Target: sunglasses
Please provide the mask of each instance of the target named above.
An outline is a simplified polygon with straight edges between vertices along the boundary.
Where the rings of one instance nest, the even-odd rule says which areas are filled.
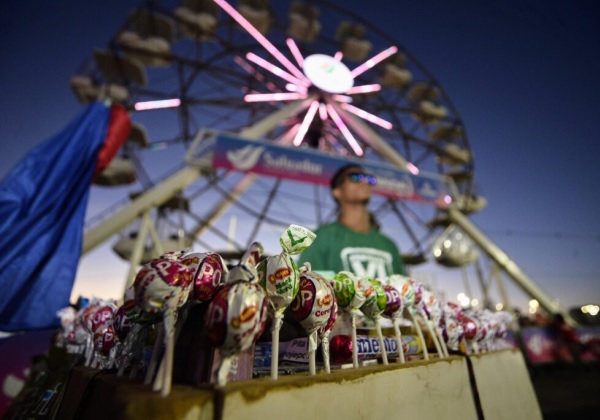
[[[354,183],[358,183],[366,180],[369,185],[375,185],[377,181],[376,177],[375,176],[364,173],[356,172],[352,172],[354,173],[350,173],[346,174],[347,179]]]

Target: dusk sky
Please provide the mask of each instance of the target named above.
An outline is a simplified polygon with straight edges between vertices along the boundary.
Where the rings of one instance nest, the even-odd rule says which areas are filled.
[[[597,214],[600,207],[600,168],[596,143],[598,136],[600,75],[600,12],[594,0],[511,0],[499,2],[466,1],[456,2],[424,0],[420,1],[340,1],[340,4],[378,25],[418,59],[436,78],[452,100],[464,122],[475,159],[475,180],[479,190],[488,199],[488,207],[472,217],[473,222],[499,246],[545,291],[565,307],[600,302],[600,225]],[[95,47],[105,47],[121,25],[135,1],[92,1],[28,2],[5,0],[0,3],[0,116],[0,178],[31,149],[60,130],[81,111],[82,107],[69,88],[69,79]],[[95,293],[119,298],[126,266],[103,248],[83,258],[76,286],[78,294]],[[452,298],[461,284],[446,284],[439,274],[435,283]],[[523,307],[527,299],[511,285],[512,303]]]

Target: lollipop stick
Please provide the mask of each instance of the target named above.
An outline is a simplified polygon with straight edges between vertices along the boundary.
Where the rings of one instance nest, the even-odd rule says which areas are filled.
[[[425,324],[434,344],[436,348],[437,353],[440,358],[444,357],[440,344],[438,340],[437,334],[434,333],[430,320],[424,319]]]
[[[407,311],[410,318],[414,326],[418,336],[422,345],[423,355],[425,360],[429,361],[429,355],[427,347],[427,343],[426,343],[421,329],[419,324],[416,319],[413,315],[411,311]]]
[[[358,368],[358,351],[357,338],[356,325],[355,310],[351,311],[351,323],[352,345],[352,352],[353,366],[354,368]]]
[[[273,323],[271,328],[272,342],[271,369],[271,378],[275,381],[278,377],[278,367],[279,345],[279,335],[280,329],[282,325],[283,319],[283,314],[281,311],[277,311],[274,316]]]
[[[327,331],[323,336],[321,342],[321,348],[324,366],[326,373],[331,373],[330,366],[330,352],[329,339],[330,331]]]
[[[159,328],[158,334],[155,341],[151,358],[146,373],[144,384],[148,385],[151,383],[155,373],[162,344],[164,337],[164,328]]]
[[[377,332],[381,350],[382,356],[382,360],[384,365],[388,365],[387,350],[386,352],[381,326],[379,320],[379,318],[376,318],[375,321],[376,330]]]
[[[403,348],[401,332],[400,327],[400,321],[399,317],[394,317],[393,322],[396,338],[398,348],[399,358],[401,363],[405,363],[405,357]]]
[[[163,372],[163,381],[161,393],[162,397],[168,396],[170,392],[172,383],[172,372],[175,341],[174,342],[175,330],[175,316],[174,311],[168,311],[165,315],[164,323],[165,335],[165,353],[163,357],[163,363],[164,367]]]
[[[447,346],[445,341],[439,329],[434,327],[434,330],[437,334],[443,353],[446,358],[449,357],[449,354]]]
[[[309,371],[310,375],[316,375],[316,360],[315,356],[317,345],[317,330],[316,330],[309,334],[308,345],[309,367]]]
[[[220,364],[217,374],[217,386],[225,386],[227,383],[230,370],[233,358],[231,355],[227,357],[223,357]]]

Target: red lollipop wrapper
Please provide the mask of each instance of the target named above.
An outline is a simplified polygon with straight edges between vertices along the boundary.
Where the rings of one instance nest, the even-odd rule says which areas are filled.
[[[219,385],[225,385],[230,364],[233,357],[250,348],[263,333],[267,315],[267,299],[265,293],[258,284],[243,282],[236,283],[224,286],[215,296],[210,303],[205,320],[205,326],[211,343],[220,348],[224,363],[219,370],[217,381]]]
[[[219,290],[209,305],[205,320],[205,328],[211,343],[220,348],[222,358],[217,377],[217,385],[225,385],[232,361],[242,352],[253,346],[264,330],[267,314],[267,297],[261,286],[257,283],[258,275],[256,268],[264,247],[259,243],[255,242],[250,246],[241,259],[239,264],[230,270],[225,286]]]
[[[402,316],[403,306],[401,295],[399,291],[393,286],[387,283],[383,288],[386,295],[386,306],[381,315],[392,320],[398,349],[403,349],[402,342],[402,337],[400,327],[400,320]],[[401,363],[405,363],[405,356],[403,351],[399,351],[399,358]]]
[[[315,357],[315,353],[318,343],[318,330],[326,326],[331,317],[330,313],[334,308],[334,302],[335,300],[332,287],[320,274],[308,271],[301,274],[298,293],[290,306],[291,312],[307,332],[309,340],[308,350],[309,356],[309,370],[312,375],[316,374]]]
[[[208,252],[206,253],[193,253],[184,255],[181,259],[181,263],[194,270],[193,291],[190,299],[199,302],[206,302],[212,299],[224,282],[229,271],[225,262],[218,253]]]

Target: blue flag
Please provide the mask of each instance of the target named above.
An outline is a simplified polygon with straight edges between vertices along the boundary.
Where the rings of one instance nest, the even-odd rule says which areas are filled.
[[[84,220],[91,182],[99,151],[105,140],[110,120],[110,108],[100,102],[94,102],[61,132],[36,147],[17,164],[0,183],[0,331],[15,331],[51,328],[60,324],[55,312],[68,305],[81,251]]]

